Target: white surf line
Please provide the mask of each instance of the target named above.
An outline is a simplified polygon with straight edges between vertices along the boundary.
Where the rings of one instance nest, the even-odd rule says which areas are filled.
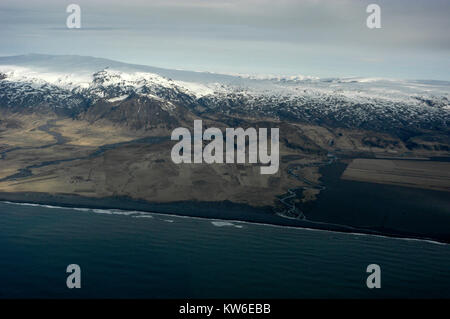
[[[148,215],[157,215],[165,218],[170,217],[193,219],[201,220],[210,222],[214,221],[235,223],[242,224],[258,225],[271,227],[292,229],[331,233],[336,234],[373,237],[396,240],[425,242],[433,244],[449,246],[450,244],[429,239],[425,239],[405,237],[399,237],[377,234],[373,234],[353,232],[349,232],[329,230],[298,226],[287,226],[271,224],[259,222],[255,222],[227,219],[222,219],[202,217],[181,215],[166,213],[155,212],[137,211],[131,211],[140,216],[147,214]],[[56,208],[72,210],[90,211],[95,214],[95,208],[60,207],[56,206],[44,205],[32,203],[24,203],[4,201],[0,201],[0,203],[23,206],[37,206],[45,208]],[[111,210],[126,211],[128,210],[114,209],[109,209]],[[115,214],[119,216],[124,214]],[[111,213],[110,215],[115,215]]]

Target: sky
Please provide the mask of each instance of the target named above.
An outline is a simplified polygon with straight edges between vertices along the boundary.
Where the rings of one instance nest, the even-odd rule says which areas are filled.
[[[0,0],[0,56],[16,55],[31,53],[85,55],[113,59],[118,61],[169,68],[232,74],[244,74],[303,75],[321,77],[376,77],[408,79],[450,80],[450,0],[442,0],[224,0],[220,1],[212,0],[49,0]],[[66,24],[66,7],[73,2],[81,7],[81,29],[67,29]],[[369,3],[377,3],[381,9],[381,29],[370,29],[365,25],[368,14],[365,9]]]

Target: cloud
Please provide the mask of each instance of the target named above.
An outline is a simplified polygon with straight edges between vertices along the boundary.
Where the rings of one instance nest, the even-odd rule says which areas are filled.
[[[32,2],[23,0],[2,0],[0,6],[0,35],[3,41],[1,50],[12,54],[35,52],[58,53],[74,53],[119,58],[126,61],[143,63],[146,55],[150,64],[160,63],[167,67],[197,67],[203,62],[209,69],[242,67],[240,70],[227,70],[231,72],[251,72],[250,67],[260,69],[255,72],[276,72],[277,68],[297,73],[305,73],[304,68],[333,73],[397,70],[416,69],[430,70],[450,73],[447,67],[450,63],[450,20],[447,15],[450,10],[450,0],[302,0],[141,0],[45,0]],[[72,2],[80,5],[82,10],[82,32],[65,32],[66,6]],[[382,29],[373,30],[366,28],[366,6],[374,1],[381,6]]]

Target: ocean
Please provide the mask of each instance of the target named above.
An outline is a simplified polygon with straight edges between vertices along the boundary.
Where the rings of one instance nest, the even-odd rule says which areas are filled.
[[[450,298],[450,245],[426,240],[405,239],[241,222],[177,216],[133,211],[75,208],[0,202],[0,298]],[[66,285],[66,268],[70,263],[81,266],[81,289],[68,289]],[[381,289],[369,289],[366,285],[367,274],[366,269],[369,264],[378,264],[381,268]]]

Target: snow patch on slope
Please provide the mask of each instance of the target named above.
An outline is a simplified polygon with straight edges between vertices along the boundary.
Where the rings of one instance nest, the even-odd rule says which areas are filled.
[[[107,99],[107,101],[111,103],[118,102],[124,100],[130,96],[128,95],[123,95],[113,98]]]

